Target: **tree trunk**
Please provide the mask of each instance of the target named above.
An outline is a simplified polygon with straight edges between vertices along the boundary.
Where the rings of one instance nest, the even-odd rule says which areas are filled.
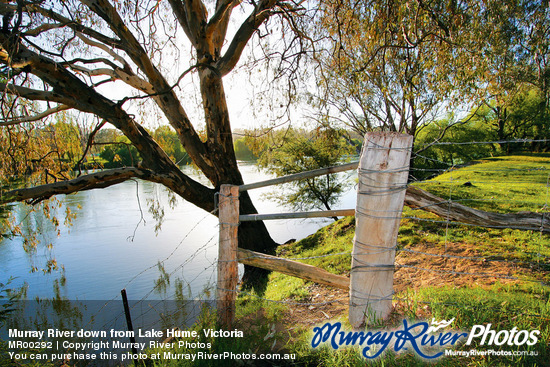
[[[205,67],[199,70],[201,92],[205,117],[207,124],[207,139],[206,144],[209,155],[209,161],[215,168],[216,175],[208,177],[217,189],[223,184],[243,185],[244,181],[238,167],[233,145],[228,109],[221,76],[212,68]],[[239,247],[267,254],[274,254],[278,244],[273,240],[263,222],[245,222],[240,224],[238,233]],[[260,295],[265,289],[268,271],[250,266],[245,266],[245,272],[243,278],[243,284],[247,287],[253,287]],[[240,214],[257,214],[256,209],[247,193],[243,192],[240,196]],[[211,55],[205,58],[215,61],[215,55]]]
[[[238,233],[239,248],[247,249],[271,255],[275,254],[275,250],[278,245],[271,237],[265,225],[262,221],[248,221],[240,223]],[[267,285],[267,280],[268,270],[245,265],[245,271],[243,277],[243,284],[244,288],[253,288],[259,295],[263,294]],[[257,212],[247,192],[242,192],[240,196],[240,214],[256,214]]]

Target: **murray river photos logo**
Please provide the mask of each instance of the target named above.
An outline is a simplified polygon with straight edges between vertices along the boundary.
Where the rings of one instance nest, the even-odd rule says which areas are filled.
[[[539,330],[519,330],[515,327],[510,330],[493,331],[490,324],[473,326],[469,333],[457,331],[443,331],[453,323],[454,319],[438,321],[432,319],[431,324],[425,322],[410,323],[406,320],[402,320],[402,328],[386,331],[379,330],[367,331],[344,331],[340,322],[334,323],[327,322],[322,326],[313,328],[314,334],[310,345],[315,348],[326,342],[335,350],[347,346],[358,346],[362,348],[362,355],[369,360],[379,357],[385,350],[392,349],[397,352],[411,348],[419,356],[426,359],[436,359],[447,353],[441,349],[446,349],[461,343],[465,341],[466,346],[476,341],[479,345],[498,346],[508,345],[513,346],[520,346],[524,345],[531,346],[538,342]]]

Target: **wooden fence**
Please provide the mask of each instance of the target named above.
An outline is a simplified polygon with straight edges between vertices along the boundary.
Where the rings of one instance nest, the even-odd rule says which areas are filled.
[[[412,136],[395,133],[368,133],[365,138],[359,162],[301,173],[241,186],[222,185],[219,194],[219,245],[217,295],[218,322],[223,326],[230,327],[234,321],[238,274],[238,262],[278,272],[350,291],[349,320],[354,327],[360,327],[370,320],[384,318],[390,314],[392,301],[395,246],[405,195],[412,144]],[[245,221],[300,218],[347,216],[356,216],[356,233],[353,246],[350,278],[333,274],[313,266],[290,260],[238,248],[238,223]],[[322,175],[358,169],[359,179],[356,209],[309,212],[268,214],[239,215],[239,192]]]

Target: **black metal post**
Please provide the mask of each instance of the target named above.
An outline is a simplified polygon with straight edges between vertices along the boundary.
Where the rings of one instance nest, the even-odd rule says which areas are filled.
[[[132,351],[133,355],[138,354],[136,347],[135,348],[136,343],[135,334],[133,329],[131,317],[127,297],[126,290],[122,288],[121,292],[124,308],[127,324],[128,330],[132,332],[131,333],[130,340],[132,344]],[[135,358],[134,360],[134,364],[137,365],[137,363],[135,363]]]

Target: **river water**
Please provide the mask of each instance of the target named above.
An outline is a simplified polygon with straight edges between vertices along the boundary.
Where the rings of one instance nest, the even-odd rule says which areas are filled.
[[[129,299],[172,299],[176,293],[175,284],[179,282],[181,291],[191,298],[215,283],[218,231],[216,218],[191,204],[178,198],[176,207],[170,208],[168,194],[162,186],[148,182],[131,180],[105,189],[87,191],[60,197],[62,213],[67,205],[79,213],[70,226],[61,225],[59,234],[42,216],[28,213],[29,209],[23,204],[15,205],[12,210],[25,232],[38,229],[41,242],[33,256],[24,251],[21,238],[3,240],[0,244],[0,282],[5,283],[10,276],[16,277],[9,286],[16,287],[28,283],[27,299],[52,297],[55,293],[54,286],[58,283],[58,292],[61,297],[74,300],[101,300],[112,299],[119,296],[121,289],[126,288]],[[330,219],[297,219],[265,222],[272,236],[279,243],[292,239],[301,239],[330,223]],[[251,195],[260,213],[271,213],[292,211],[265,198],[265,194],[272,191],[273,187],[251,190]],[[251,163],[241,163],[241,170],[246,184],[271,178]],[[155,220],[148,210],[150,199],[155,199],[164,207],[165,217],[160,231],[155,233]],[[45,274],[41,271],[29,272],[33,264],[39,268],[43,267],[46,260],[52,256],[65,271]],[[334,208],[354,208],[356,197],[353,185]],[[197,177],[190,167],[185,167],[186,172]],[[51,251],[45,247],[50,242],[53,246]],[[159,270],[159,262],[164,270]]]

